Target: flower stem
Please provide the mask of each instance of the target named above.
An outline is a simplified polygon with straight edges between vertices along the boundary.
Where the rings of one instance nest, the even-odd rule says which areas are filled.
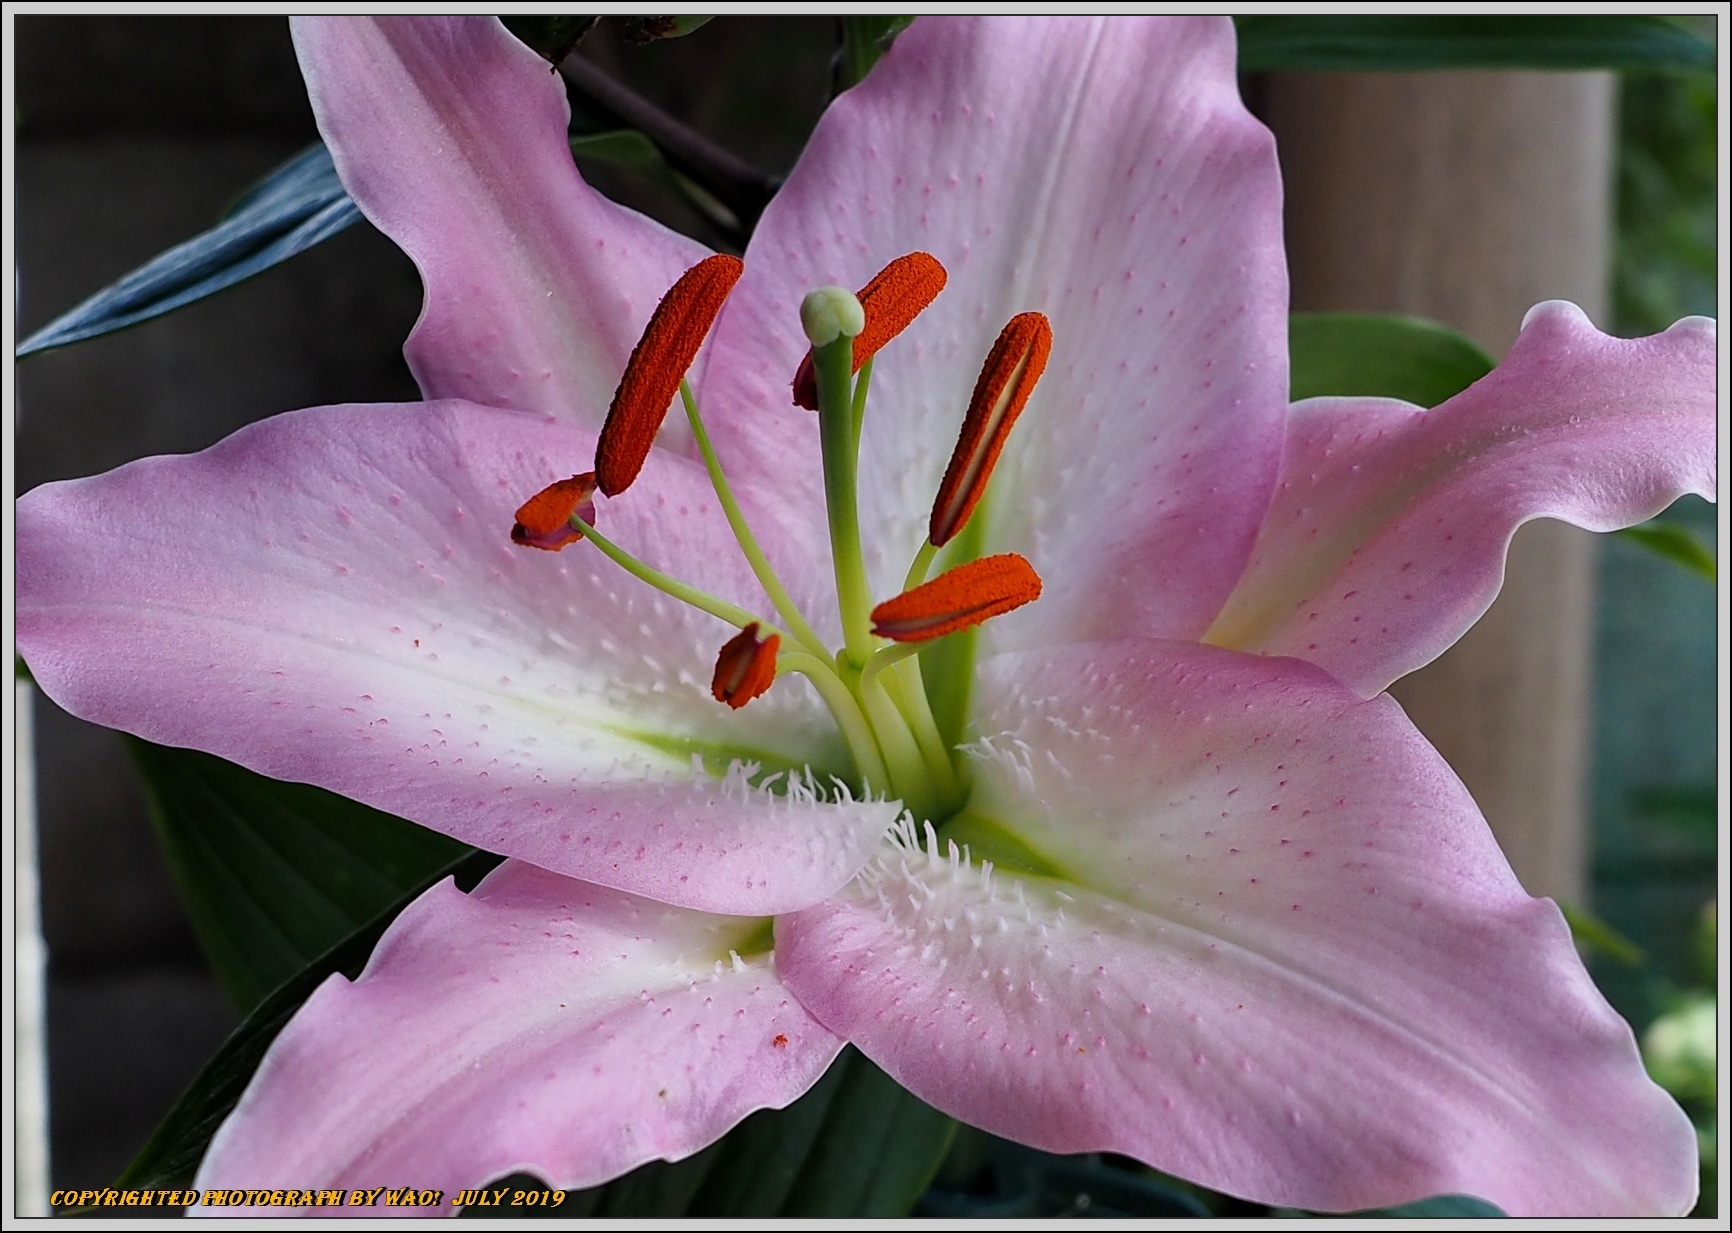
[[[697,402],[686,380],[682,379],[679,388],[688,419],[714,489],[731,528],[757,579],[796,639],[815,657],[826,662],[833,662],[828,649],[804,617],[782,583],[752,533],[726,479],[701,419]]]

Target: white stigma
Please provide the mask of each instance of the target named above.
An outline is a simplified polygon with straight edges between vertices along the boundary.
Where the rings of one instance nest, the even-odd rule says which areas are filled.
[[[863,308],[854,293],[843,287],[832,285],[819,288],[805,296],[800,309],[801,322],[805,333],[814,348],[829,345],[839,337],[855,337],[863,330],[865,321]]]

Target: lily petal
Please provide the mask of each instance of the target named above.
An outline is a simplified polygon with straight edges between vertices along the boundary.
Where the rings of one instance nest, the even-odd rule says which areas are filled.
[[[720,322],[703,395],[731,473],[786,495],[797,525],[825,526],[814,420],[789,404],[788,383],[808,345],[797,325],[801,297],[820,284],[861,285],[892,255],[929,250],[950,272],[946,291],[876,359],[862,443],[862,527],[875,594],[896,594],[925,526],[982,362],[1004,322],[1027,309],[1047,314],[1055,333],[1051,361],[1000,461],[988,501],[985,553],[1016,549],[1032,559],[1048,586],[1041,603],[984,631],[995,646],[1054,643],[1127,632],[1192,637],[1206,628],[1243,566],[1274,482],[1286,405],[1285,274],[1273,140],[1238,102],[1231,22],[1220,20],[919,18],[862,84],[833,102],[784,188],[766,210],[746,256],[747,271]]]
[[[678,1160],[710,1144],[754,1109],[783,1107],[812,1087],[844,1044],[812,1019],[785,991],[767,954],[738,958],[763,921],[700,915],[594,887],[509,861],[466,896],[447,881],[426,892],[391,925],[358,981],[332,976],[278,1036],[235,1111],[215,1136],[194,1184],[200,1189],[411,1187],[445,1192],[442,1209],[374,1208],[365,1214],[448,1215],[459,1192],[520,1171],[534,1174],[558,1190],[595,1185],[653,1159]]]
[[[410,368],[428,399],[462,398],[493,406],[537,410],[598,428],[639,333],[666,289],[708,250],[595,193],[579,176],[568,145],[569,108],[560,77],[492,18],[312,17],[293,21],[296,48],[317,120],[344,184],[366,216],[412,257],[427,289],[424,310],[404,349]]]
[[[1682,1213],[1695,1195],[1693,1132],[1683,1112],[1645,1076],[1631,1032],[1592,986],[1556,906],[1525,896],[1461,784],[1387,697],[1364,702],[1311,665],[1173,643],[1133,642],[1000,657],[984,668],[982,714],[1002,729],[979,745],[972,809],[992,819],[1059,871],[1050,878],[981,871],[936,848],[892,852],[835,900],[777,922],[778,971],[807,1008],[918,1095],[969,1123],[1053,1151],[1114,1150],[1227,1193],[1320,1210],[1365,1209],[1453,1191],[1477,1194],[1518,1215]]]
[[[824,802],[849,764],[825,709],[804,682],[790,681],[739,713],[709,698],[716,641],[728,627],[641,585],[581,543],[556,554],[524,550],[508,540],[516,505],[593,454],[595,434],[524,413],[441,403],[309,409],[255,424],[200,455],[144,460],[92,479],[41,486],[18,501],[19,646],[45,691],[74,714],[160,742],[204,749],[275,777],[319,784],[482,847],[574,876],[700,910],[766,914],[808,904],[843,885],[865,861],[897,810],[887,802]],[[653,455],[632,495],[598,514],[618,541],[712,593],[767,610],[698,466],[663,451]],[[780,796],[752,783],[758,767],[800,780]]]
[[[1550,301],[1531,310],[1511,353],[1493,373],[1432,411],[1386,400],[1314,399],[1294,406],[1280,484],[1248,569],[1207,635],[1213,644],[1309,659],[1368,697],[1444,652],[1482,615],[1500,590],[1507,545],[1520,523],[1550,516],[1602,532],[1644,521],[1687,492],[1713,498],[1716,490],[1716,327],[1708,318],[1690,318],[1653,337],[1625,341],[1598,332],[1576,306]]]

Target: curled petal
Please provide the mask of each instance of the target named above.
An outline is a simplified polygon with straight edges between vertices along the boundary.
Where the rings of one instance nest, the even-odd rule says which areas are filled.
[[[1648,519],[1686,492],[1712,498],[1716,490],[1716,328],[1709,319],[1690,318],[1653,337],[1626,341],[1601,334],[1575,306],[1551,301],[1532,309],[1511,352],[1493,373],[1432,411],[1386,400],[1313,399],[1295,406],[1279,486],[1247,570],[1205,638],[1215,644],[1311,660],[1369,696],[1434,658],[1458,639],[1488,607],[1500,589],[1507,546],[1518,525],[1535,517],[1553,517],[1602,532]]]
[[[350,1189],[402,1186],[444,1191],[444,1206],[434,1210],[378,1209],[365,1214],[453,1214],[456,1195],[512,1173],[530,1172],[557,1190],[596,1185],[654,1159],[679,1160],[710,1144],[753,1110],[786,1106],[819,1079],[843,1045],[788,996],[766,954],[740,959],[766,922],[681,911],[507,861],[468,896],[446,881],[428,891],[393,922],[357,981],[331,976],[278,1036],[237,1107],[214,1138],[194,1184],[201,1189]]]
[[[315,116],[345,186],[365,215],[413,259],[425,285],[425,307],[403,350],[413,375],[428,399],[455,398],[549,414],[595,428],[632,347],[636,326],[665,288],[704,254],[704,248],[609,200],[582,182],[568,144],[569,110],[562,81],[541,58],[489,17],[324,17],[296,18],[291,27]]]
[[[1524,894],[1465,790],[1387,697],[1364,702],[1313,666],[1183,644],[1136,641],[997,657],[984,672],[970,809],[976,840],[1037,877],[955,860],[941,840],[904,842],[836,898],[776,922],[777,969],[800,1001],[917,1095],[976,1126],[1052,1151],[1119,1151],[1196,1182],[1258,1201],[1321,1210],[1361,1210],[1448,1192],[1478,1195],[1519,1216],[1682,1214],[1696,1189],[1695,1133],[1681,1109],[1646,1077],[1632,1034],[1591,984],[1557,907]]]

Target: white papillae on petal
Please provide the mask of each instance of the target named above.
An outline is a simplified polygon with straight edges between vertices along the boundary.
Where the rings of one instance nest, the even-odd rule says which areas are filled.
[[[581,180],[568,145],[569,108],[562,81],[551,66],[491,18],[342,17],[297,18],[293,24],[297,52],[316,116],[345,186],[368,218],[415,260],[427,291],[423,312],[404,349],[409,365],[427,399],[462,398],[487,405],[540,411],[599,429],[625,362],[659,299],[683,271],[708,254],[702,246],[604,198]]]
[[[823,803],[850,763],[823,705],[803,681],[786,681],[740,713],[708,697],[716,646],[730,627],[635,581],[585,543],[549,554],[509,543],[516,505],[593,454],[595,435],[533,414],[442,403],[318,408],[264,420],[199,455],[145,460],[92,479],[42,486],[20,499],[18,644],[47,694],[76,715],[163,743],[204,749],[275,777],[318,784],[491,850],[585,879],[705,911],[768,913],[805,905],[840,887],[864,862],[898,810],[886,802]],[[655,564],[731,600],[768,611],[698,465],[658,451],[630,495],[597,513],[610,535]],[[783,796],[750,786],[745,770],[761,761],[766,771],[800,769],[802,785]]]
[[[1294,407],[1280,483],[1250,565],[1206,639],[1219,645],[1309,659],[1368,697],[1444,652],[1486,611],[1500,587],[1508,542],[1521,522],[1548,516],[1601,532],[1647,520],[1686,492],[1713,498],[1716,491],[1716,331],[1713,321],[1692,317],[1651,338],[1624,340],[1601,334],[1575,306],[1553,301],[1532,309],[1510,354],[1492,374],[1432,411],[1386,400],[1313,399]]]
[[[892,256],[929,250],[950,272],[945,292],[876,359],[862,443],[862,523],[870,575],[878,598],[894,596],[919,542],[981,365],[1004,322],[1025,309],[1045,312],[1055,332],[1051,363],[1010,440],[988,497],[991,523],[983,553],[1017,550],[1034,562],[1047,586],[1040,603],[982,630],[988,646],[1045,644],[1128,632],[1193,637],[1207,627],[1244,563],[1274,481],[1286,405],[1285,276],[1273,141],[1239,104],[1229,21],[922,18],[903,34],[865,82],[831,104],[788,182],[765,212],[746,255],[746,273],[719,322],[702,395],[731,474],[783,495],[814,556],[826,555],[815,417],[790,405],[789,383],[807,344],[797,325],[801,297],[824,283],[861,287]]]
[[[214,1138],[194,1185],[235,1189],[412,1187],[446,1192],[442,1210],[374,1207],[360,1214],[450,1214],[458,1193],[517,1172],[530,1172],[557,1189],[592,1186],[653,1159],[680,1159],[708,1145],[754,1109],[785,1106],[810,1088],[839,1053],[843,1042],[814,1021],[784,990],[768,954],[737,958],[764,922],[691,913],[581,883],[509,861],[466,897],[447,881],[428,891],[393,922],[357,982],[331,976],[278,1036],[236,1110]]]
[[[1367,1208],[1453,1191],[1477,1194],[1518,1215],[1682,1213],[1694,1199],[1693,1129],[1680,1109],[1645,1076],[1632,1035],[1587,978],[1558,909],[1523,893],[1462,786],[1387,697],[1363,702],[1313,666],[1176,643],[1123,642],[999,657],[980,682],[982,727],[972,805],[1063,870],[1063,881],[982,872],[940,853],[897,851],[879,861],[839,898],[776,922],[778,971],[802,1003],[918,1095],[969,1123],[1053,1151],[1115,1150],[1227,1193],[1325,1211]]]

